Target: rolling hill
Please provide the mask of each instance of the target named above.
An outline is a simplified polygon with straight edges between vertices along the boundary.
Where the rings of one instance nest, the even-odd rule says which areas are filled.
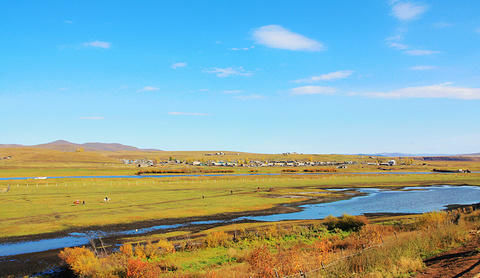
[[[0,144],[0,148],[6,148],[27,147],[47,149],[68,152],[74,152],[79,149],[83,149],[85,151],[109,151],[113,152],[124,151],[159,151],[161,150],[149,149],[142,149],[135,147],[121,144],[117,143],[102,143],[96,142],[80,144],[74,143],[64,140],[59,140],[48,143],[28,146],[13,144]]]

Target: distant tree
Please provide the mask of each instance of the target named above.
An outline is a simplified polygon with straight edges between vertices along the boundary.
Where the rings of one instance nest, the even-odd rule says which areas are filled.
[[[84,148],[80,147],[76,149],[76,152],[84,152]]]

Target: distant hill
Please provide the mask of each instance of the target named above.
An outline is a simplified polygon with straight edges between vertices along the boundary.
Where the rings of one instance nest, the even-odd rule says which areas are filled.
[[[96,142],[80,144],[73,143],[65,140],[57,140],[49,143],[34,145],[28,147],[41,148],[46,149],[57,150],[67,152],[73,152],[79,149],[83,149],[85,151],[109,151],[113,152],[124,151],[161,151],[154,149],[140,149],[136,147],[121,144],[117,143],[102,143]],[[22,145],[12,144],[0,144],[0,148],[4,148],[27,147]]]
[[[419,154],[401,153],[375,153],[373,154],[359,154],[357,155],[367,156],[371,156],[390,157],[412,157],[431,156],[453,156],[455,155],[441,154]]]

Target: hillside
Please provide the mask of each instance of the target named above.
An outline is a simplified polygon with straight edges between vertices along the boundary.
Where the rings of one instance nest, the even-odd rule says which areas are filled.
[[[0,144],[0,148],[7,148],[28,147],[55,150],[66,152],[74,152],[82,148],[85,151],[107,151],[111,152],[126,151],[160,151],[158,150],[150,149],[146,150],[140,149],[136,147],[115,143],[103,143],[95,142],[80,144],[74,143],[64,140],[57,140],[49,143],[27,146],[15,144]]]

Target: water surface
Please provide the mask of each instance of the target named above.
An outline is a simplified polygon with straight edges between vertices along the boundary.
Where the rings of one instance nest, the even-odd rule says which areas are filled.
[[[189,222],[179,224],[154,226],[130,230],[107,232],[99,230],[82,233],[71,233],[65,237],[47,239],[32,241],[16,242],[0,244],[0,256],[7,256],[30,253],[89,244],[89,238],[137,235],[158,231],[195,225],[210,224],[224,224],[244,220],[267,221],[321,219],[330,215],[339,216],[345,213],[353,215],[360,215],[366,213],[421,213],[444,209],[447,204],[471,204],[480,202],[480,187],[472,186],[432,186],[430,187],[406,187],[401,190],[397,190],[373,188],[359,188],[347,190],[356,190],[368,195],[354,197],[350,199],[326,203],[301,206],[302,211],[298,212],[277,214],[265,216],[252,216],[240,217],[229,221],[217,220]],[[330,189],[336,191],[342,191],[348,189]]]

